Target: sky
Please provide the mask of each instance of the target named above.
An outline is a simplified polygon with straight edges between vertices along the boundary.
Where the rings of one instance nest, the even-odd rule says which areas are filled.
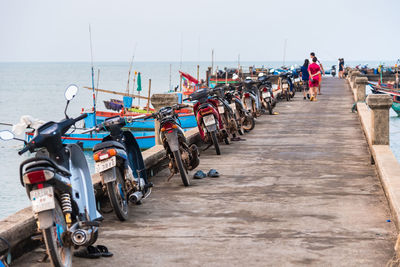
[[[215,49],[215,61],[237,61],[239,54],[241,61],[281,61],[284,56],[284,44],[286,39],[286,60],[301,60],[307,57],[312,50],[322,59],[331,60],[343,57],[347,60],[395,60],[400,58],[400,36],[398,32],[400,4],[399,0],[260,0],[247,1],[229,0],[205,0],[199,1],[185,0],[132,0],[128,1],[116,0],[0,0],[0,62],[19,61],[27,62],[32,61],[90,61],[89,23],[92,29],[93,55],[95,61],[130,61],[136,44],[135,61],[211,61],[211,49]]]

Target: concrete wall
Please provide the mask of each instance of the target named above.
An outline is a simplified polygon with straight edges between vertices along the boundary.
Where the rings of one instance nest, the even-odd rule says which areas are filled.
[[[34,241],[31,237],[39,233],[37,229],[36,222],[30,207],[28,207],[4,219],[0,220],[0,236],[6,239],[10,242],[12,248],[11,252],[12,258],[16,258],[20,256],[24,253],[33,249],[39,245],[41,241]],[[151,176],[155,175],[162,167],[164,158],[166,154],[162,145],[157,145],[147,150],[142,153],[147,172]],[[185,133],[188,143],[192,144],[194,143],[199,144],[201,140],[197,127]],[[100,187],[100,177],[93,175],[92,179],[95,189]],[[4,247],[2,242],[0,242],[0,251],[4,251]],[[101,192],[101,190],[97,190],[97,192]]]

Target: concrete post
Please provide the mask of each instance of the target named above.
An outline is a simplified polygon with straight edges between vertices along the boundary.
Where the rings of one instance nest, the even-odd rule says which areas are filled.
[[[153,106],[156,112],[160,110],[163,107],[167,106],[171,106],[178,103],[178,95],[176,94],[153,94],[151,97],[151,103]],[[157,145],[161,145],[162,143],[160,137],[160,122],[156,119],[154,123],[155,133],[155,144]]]
[[[360,72],[356,70],[357,71],[353,71],[352,74],[350,84],[352,89],[356,89],[355,86],[355,79],[360,76],[361,76],[361,73]]]
[[[356,92],[356,100],[359,101],[365,101],[366,93],[366,86],[368,83],[368,78],[366,77],[356,77],[355,81],[356,87],[355,86]]]
[[[372,94],[367,96],[367,105],[371,108],[372,112],[371,117],[371,137],[373,145],[389,145],[389,110],[392,105],[392,100],[391,96],[383,94]]]
[[[211,77],[211,67],[208,67],[206,73],[206,84],[208,88],[209,86],[209,81]]]

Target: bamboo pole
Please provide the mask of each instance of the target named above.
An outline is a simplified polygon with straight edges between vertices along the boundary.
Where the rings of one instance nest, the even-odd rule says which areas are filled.
[[[197,66],[197,79],[199,82],[199,70],[200,66],[198,64]]]
[[[148,99],[147,104],[147,113],[149,111],[150,105],[149,107],[150,103],[150,99],[151,87],[151,79],[149,79],[149,85],[148,96],[147,101]]]
[[[146,99],[146,100],[150,98],[142,96],[139,95],[129,94],[128,94],[120,92],[103,89],[95,88],[94,87],[94,91],[95,91],[107,93],[119,95],[133,97],[135,98]],[[86,87],[82,87],[90,90],[92,90],[93,88],[91,87],[84,86]]]

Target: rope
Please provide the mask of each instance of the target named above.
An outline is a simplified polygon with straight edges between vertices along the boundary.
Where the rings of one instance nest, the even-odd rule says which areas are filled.
[[[355,113],[357,110],[357,103],[367,103],[364,101],[358,101],[353,104],[351,109],[352,113]]]

